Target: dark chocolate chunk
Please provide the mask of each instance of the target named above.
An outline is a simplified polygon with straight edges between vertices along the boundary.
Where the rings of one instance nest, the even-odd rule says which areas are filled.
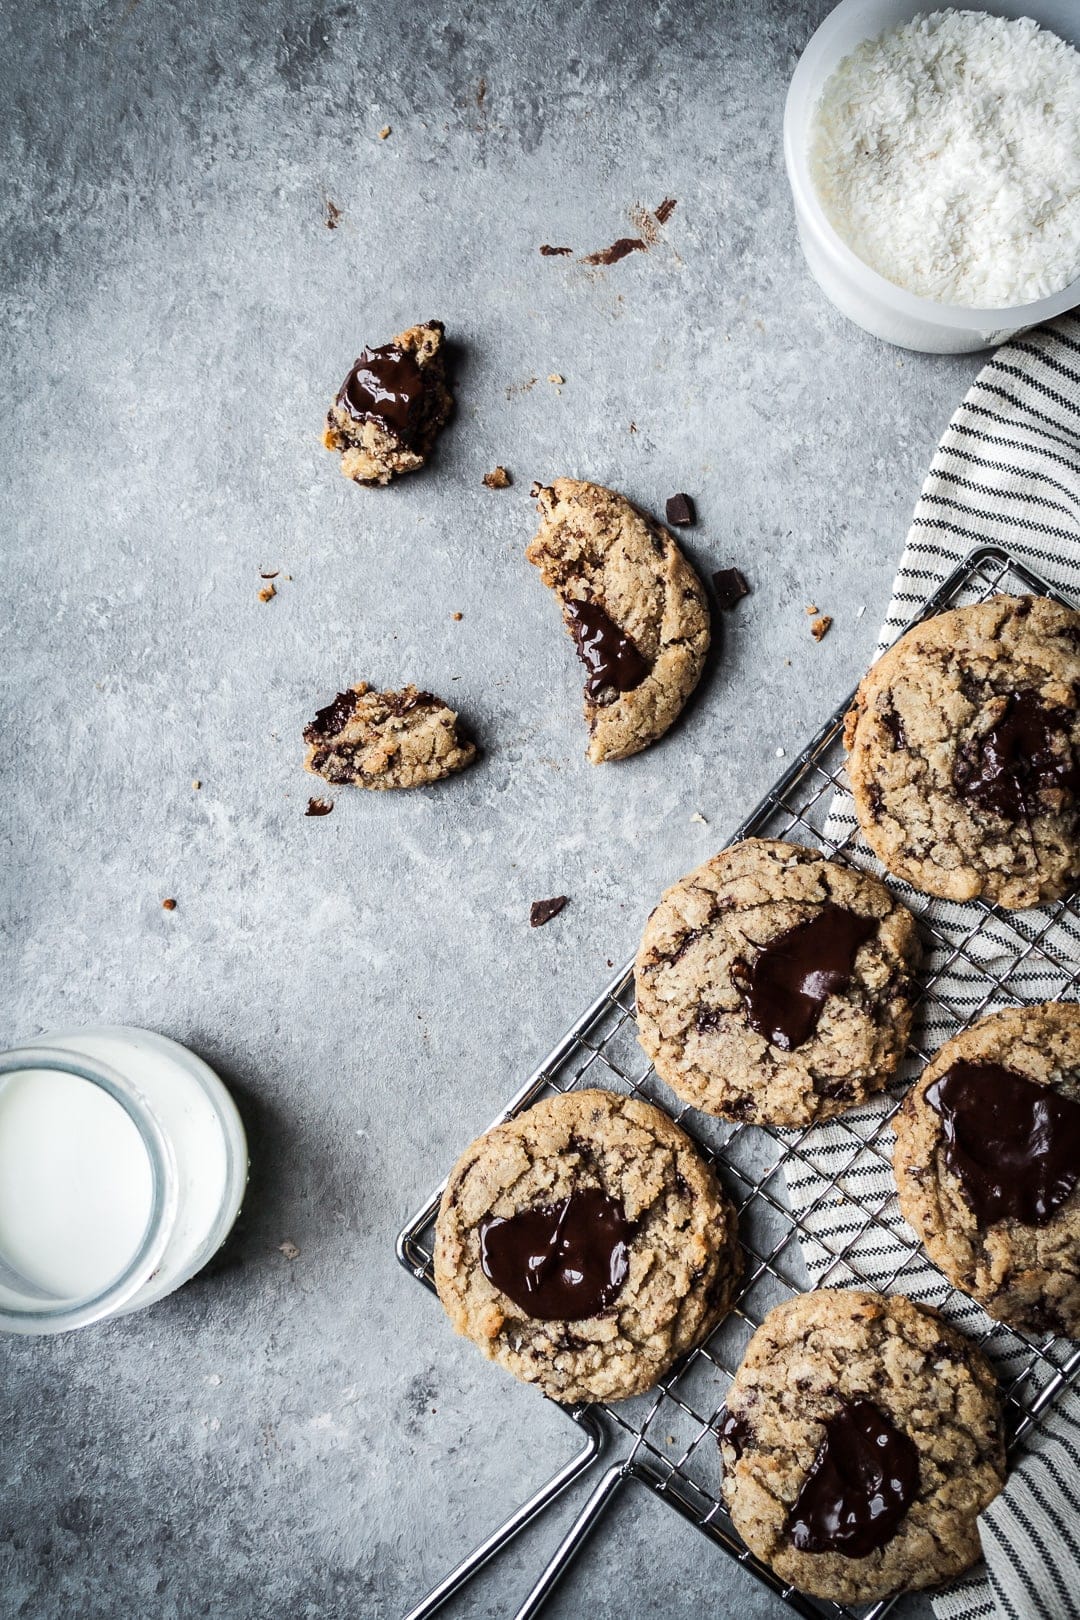
[[[637,688],[648,674],[650,666],[629,637],[619,628],[598,603],[586,600],[569,600],[563,603],[564,617],[573,635],[579,656],[587,668],[586,693],[593,702],[601,702],[610,691],[624,692]]]
[[[858,948],[877,931],[877,922],[832,904],[824,904],[815,914],[759,948],[751,963],[741,959],[732,964],[730,977],[743,998],[750,1026],[783,1051],[795,1050],[813,1035],[827,998],[848,988]]]
[[[691,526],[696,522],[696,514],[692,499],[687,494],[679,492],[668,498],[666,502],[666,519],[669,524],[680,527]]]
[[[535,928],[542,926],[559,914],[568,902],[568,896],[556,896],[551,898],[535,901],[531,904],[530,913],[530,926]]]
[[[882,725],[891,738],[894,749],[899,750],[907,749],[906,736],[900,714],[891,703],[878,712]]]
[[[717,604],[723,611],[732,608],[750,592],[750,588],[744,576],[738,568],[732,567],[713,571],[712,580]]]
[[[358,423],[371,420],[378,422],[407,446],[412,442],[421,419],[426,383],[423,373],[413,354],[393,343],[374,349],[365,349],[355,362],[337,396],[337,403]]]
[[[794,1546],[801,1551],[814,1553],[837,1552],[849,1558],[863,1558],[890,1542],[917,1493],[919,1482],[919,1452],[913,1440],[895,1427],[875,1402],[861,1400],[843,1403],[837,1413],[825,1424],[825,1436],[790,1513],[787,1528]]]
[[[321,817],[331,813],[334,807],[333,802],[319,798],[313,797],[309,799],[307,808],[304,813],[306,817]]]
[[[986,733],[963,744],[954,766],[954,784],[958,792],[981,808],[1011,820],[1027,819],[1039,811],[1039,794],[1054,791],[1080,795],[1080,772],[1068,733],[1073,716],[1068,709],[1046,707],[1036,692],[1029,690],[1009,695],[1002,716]]]
[[[1033,1227],[1045,1226],[1072,1194],[1080,1177],[1080,1103],[997,1064],[959,1061],[927,1088],[926,1100],[942,1118],[945,1163],[957,1179],[981,1227],[1009,1218]]]
[[[315,718],[304,728],[303,737],[304,742],[312,743],[339,733],[354,713],[357,701],[357,693],[351,690],[347,690],[338,694],[332,702],[317,712]]]
[[[579,1320],[597,1315],[614,1303],[629,1274],[629,1244],[634,1233],[621,1201],[594,1187],[574,1192],[557,1203],[524,1210],[508,1218],[488,1217],[480,1226],[481,1264],[486,1277],[531,1317],[538,1320]]]

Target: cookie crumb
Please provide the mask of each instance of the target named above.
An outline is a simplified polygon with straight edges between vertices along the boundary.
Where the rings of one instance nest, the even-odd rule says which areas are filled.
[[[200,779],[193,779],[191,785],[193,790],[197,791],[201,789],[202,783]]]
[[[265,604],[275,597],[277,593],[276,588],[273,583],[269,583],[259,590],[258,595],[258,599]]]
[[[805,606],[804,611],[808,616],[813,616],[819,614],[819,609],[816,604],[810,603]]]
[[[309,799],[307,808],[304,813],[306,817],[319,817],[327,815],[332,812],[334,805],[333,801],[313,797]]]
[[[530,926],[534,928],[542,926],[558,915],[568,902],[568,896],[556,896],[548,899],[532,902],[530,910]]]
[[[490,472],[483,475],[482,482],[484,486],[490,489],[502,489],[510,486],[512,481],[511,477],[506,468],[499,465]]]
[[[300,1257],[301,1251],[299,1247],[291,1240],[286,1240],[278,1245],[279,1250],[288,1260],[293,1261]]]
[[[177,909],[177,902],[175,898],[170,897],[162,900],[162,909],[171,912]]]
[[[750,587],[744,576],[738,568],[731,567],[714,571],[712,579],[717,605],[723,610],[731,609],[750,592]]]
[[[378,133],[378,138],[380,141],[384,141],[392,134],[392,127],[388,125],[381,127]]]
[[[682,527],[693,526],[696,522],[696,513],[692,499],[687,494],[679,492],[673,495],[667,499],[665,509],[667,522],[672,525]]]
[[[785,758],[785,750],[782,746],[778,746],[775,751],[775,756],[778,758]]]
[[[455,622],[459,622],[463,620],[463,613],[460,611],[454,611],[451,616]]]
[[[325,223],[327,228],[334,231],[337,227],[343,211],[327,196],[325,203]]]
[[[572,255],[574,249],[564,246],[554,246],[545,243],[540,246],[539,251],[542,256],[567,256]]]
[[[830,628],[833,621],[831,616],[827,615],[823,615],[812,620],[810,626],[811,632],[816,641],[820,642],[827,633]]]
[[[561,374],[553,373],[548,375],[547,380],[554,385],[561,385],[565,383],[565,379]]]
[[[689,818],[692,823],[697,823],[703,825],[708,825],[707,819],[699,812],[695,810]]]

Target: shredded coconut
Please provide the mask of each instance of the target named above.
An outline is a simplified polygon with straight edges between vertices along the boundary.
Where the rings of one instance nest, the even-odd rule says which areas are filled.
[[[978,308],[999,308],[1032,301],[1060,291],[1080,275],[1080,52],[1030,19],[1009,20],[981,13],[951,9],[921,16],[858,47],[830,76],[813,119],[809,157],[815,188],[834,228],[865,263],[902,288],[936,301]]]

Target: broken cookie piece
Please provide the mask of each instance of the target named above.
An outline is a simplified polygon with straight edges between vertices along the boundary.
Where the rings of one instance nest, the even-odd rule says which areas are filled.
[[[303,738],[309,746],[304,768],[334,784],[347,783],[375,790],[416,787],[434,782],[470,765],[478,754],[475,744],[461,733],[457,715],[435,696],[409,685],[400,691],[375,692],[368,683],[362,683],[340,694],[304,729]]]
[[[598,485],[560,478],[549,487],[534,486],[542,524],[525,554],[562,603],[564,620],[588,673],[583,699],[590,736],[587,757],[594,763],[627,757],[647,747],[671,727],[700,677],[710,640],[709,612],[703,585],[668,532],[617,493]]]
[[[387,485],[393,478],[422,467],[454,404],[446,379],[444,326],[434,320],[409,328],[381,347],[364,350],[355,362],[328,413],[323,441],[327,449],[340,453],[342,474],[360,484]]]

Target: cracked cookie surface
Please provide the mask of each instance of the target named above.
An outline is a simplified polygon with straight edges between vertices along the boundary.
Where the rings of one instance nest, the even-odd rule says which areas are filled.
[[[453,398],[447,382],[443,323],[434,320],[410,327],[379,348],[365,349],[354,363],[328,412],[323,435],[324,447],[341,455],[341,473],[355,483],[384,486],[397,476],[419,469],[425,462],[437,436],[453,410]]]
[[[818,851],[775,840],[748,839],[725,850],[667,889],[646,925],[635,963],[638,1036],[661,1078],[687,1102],[725,1119],[801,1127],[853,1107],[885,1085],[903,1053],[911,1023],[911,974],[918,958],[918,941],[913,917],[878,879],[828,860]],[[863,923],[855,932],[848,979],[825,997],[805,1039],[786,1050],[752,1021],[753,1006],[741,987],[761,950],[838,911]],[[816,964],[813,948],[805,967],[812,973]],[[790,1001],[790,991],[780,988],[782,1004]]]
[[[309,745],[304,768],[334,784],[349,784],[377,790],[407,788],[433,783],[471,764],[478,753],[475,744],[461,733],[456,713],[437,697],[410,685],[399,691],[376,692],[366,682],[340,693],[304,728],[303,739]]]
[[[668,531],[617,493],[598,485],[561,477],[550,486],[535,488],[542,523],[525,554],[560,600],[565,624],[588,671],[583,707],[589,734],[587,757],[594,763],[625,758],[643,749],[670,729],[700,677],[710,641],[709,611],[702,583]]]
[[[894,1165],[901,1209],[934,1262],[959,1289],[977,1299],[996,1318],[1033,1333],[1052,1332],[1080,1338],[1080,1197],[1076,1115],[1063,1121],[1048,1117],[1037,1093],[1020,1088],[1019,1111],[1009,1105],[1011,1075],[1080,1106],[1080,1007],[1071,1003],[1048,1003],[991,1014],[945,1044],[925,1070],[895,1119]],[[969,1088],[954,1098],[934,1084],[950,1073]],[[1033,1199],[1023,1180],[1034,1170],[1038,1186]],[[1056,1130],[1059,1163],[1046,1159]],[[1016,1207],[1042,1199],[1041,1210]],[[979,1172],[983,1165],[991,1172],[989,1186]]]
[[[649,1389],[676,1359],[696,1345],[725,1314],[737,1288],[742,1266],[734,1209],[691,1140],[662,1111],[641,1100],[598,1090],[572,1092],[539,1102],[523,1114],[492,1129],[468,1148],[450,1175],[437,1220],[434,1257],[436,1290],[456,1330],[474,1341],[488,1358],[559,1402],[617,1400]],[[563,1201],[583,1195],[618,1202],[627,1231],[621,1286],[594,1315],[575,1319],[537,1319],[494,1283],[484,1267],[490,1224],[564,1208]]]
[[[727,1395],[727,1419],[721,1424],[722,1495],[737,1531],[755,1554],[802,1591],[839,1602],[866,1602],[901,1590],[935,1585],[962,1572],[982,1554],[976,1519],[1003,1487],[1005,1464],[999,1393],[993,1373],[982,1352],[933,1313],[903,1298],[860,1291],[823,1291],[802,1295],[772,1309],[754,1335]],[[812,1551],[796,1546],[799,1504],[837,1415],[867,1401],[908,1452],[914,1447],[913,1492],[889,1539],[861,1557],[830,1548]]]
[[[913,628],[882,656],[863,679],[845,723],[848,774],[863,836],[888,869],[927,893],[958,901],[981,898],[1010,909],[1034,906],[1067,893],[1080,873],[1080,615],[1046,598],[1000,596],[974,606],[952,610]]]

